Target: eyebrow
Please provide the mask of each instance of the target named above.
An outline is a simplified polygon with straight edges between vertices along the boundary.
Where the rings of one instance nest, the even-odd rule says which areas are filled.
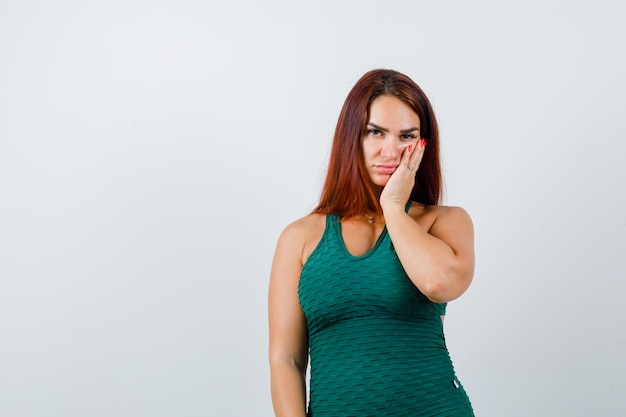
[[[388,130],[390,129],[384,128],[373,123],[368,123],[368,126],[370,126],[378,130],[382,131],[386,133],[390,131]],[[402,134],[409,133],[417,130],[417,131],[421,130],[417,127],[413,127],[411,128],[400,130],[401,135]]]

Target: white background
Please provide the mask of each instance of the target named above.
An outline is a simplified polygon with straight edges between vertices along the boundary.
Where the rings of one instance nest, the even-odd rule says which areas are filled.
[[[272,417],[269,389],[266,304],[269,269],[276,239],[284,226],[314,208],[324,176],[334,126],[346,93],[363,73],[378,66],[403,71],[421,85],[432,100],[440,123],[448,205],[463,205],[475,221],[477,261],[474,284],[462,298],[449,304],[445,330],[456,369],[480,417],[543,416],[626,417],[626,311],[625,128],[626,98],[625,7],[621,1],[339,1],[305,2],[283,1],[64,1],[2,0],[0,4],[0,416],[9,417],[185,416]]]

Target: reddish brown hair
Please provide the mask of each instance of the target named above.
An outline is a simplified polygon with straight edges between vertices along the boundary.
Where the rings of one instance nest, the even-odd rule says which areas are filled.
[[[427,141],[424,155],[417,172],[415,184],[410,196],[411,200],[430,205],[436,205],[440,203],[442,191],[442,180],[439,153],[439,136],[437,122],[430,102],[420,87],[407,76],[394,70],[378,69],[367,72],[361,77],[348,94],[339,116],[334,136],[326,179],[321,193],[320,202],[313,212],[317,213],[334,214],[343,217],[361,215],[367,211],[381,212],[380,204],[372,188],[362,155],[361,142],[369,117],[370,106],[374,99],[382,95],[390,95],[398,98],[411,107],[419,117],[421,134]]]

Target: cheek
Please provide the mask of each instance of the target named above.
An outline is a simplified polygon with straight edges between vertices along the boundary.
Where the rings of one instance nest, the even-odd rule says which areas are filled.
[[[362,154],[366,160],[369,157],[375,156],[378,150],[375,144],[370,141],[364,141],[362,144]]]

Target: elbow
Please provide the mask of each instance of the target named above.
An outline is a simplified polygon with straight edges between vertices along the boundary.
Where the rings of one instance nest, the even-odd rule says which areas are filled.
[[[270,357],[270,372],[279,371],[286,368],[296,370],[300,375],[305,376],[308,364],[308,361],[305,359],[304,361],[293,358],[279,357]]]
[[[444,279],[434,279],[427,283],[421,291],[429,300],[435,303],[444,303],[450,300],[446,296],[446,287]]]
[[[459,297],[467,288],[471,279],[471,273],[469,277],[454,263],[450,263],[433,272],[430,279],[420,289],[425,296],[431,301],[435,303],[443,303],[451,301]]]

